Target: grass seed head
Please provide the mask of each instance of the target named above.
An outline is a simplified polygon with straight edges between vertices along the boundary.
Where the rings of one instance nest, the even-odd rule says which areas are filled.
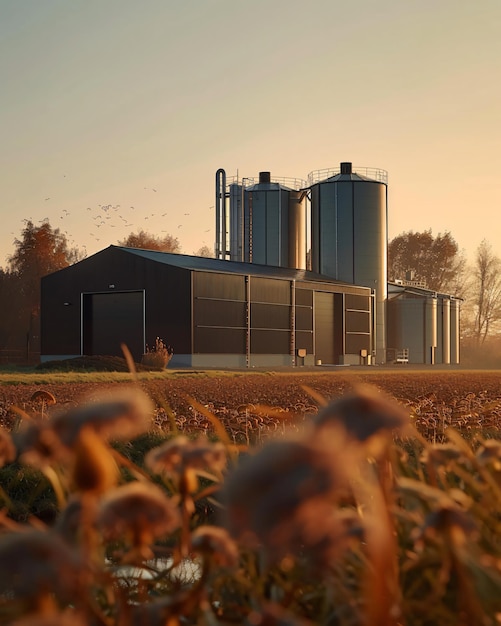
[[[15,459],[16,455],[16,449],[13,442],[11,437],[7,431],[0,427],[0,467],[2,467],[6,464],[11,462]]]
[[[360,442],[364,442],[373,436],[379,434],[388,434],[393,431],[403,429],[409,422],[409,415],[405,408],[372,386],[366,385],[360,385],[353,392],[334,401],[321,410],[313,420],[316,427],[321,428],[329,426],[342,426],[350,438]]]
[[[118,488],[106,495],[101,503],[97,521],[105,540],[118,540],[124,538],[135,548],[144,548],[149,546],[155,538],[166,535],[176,530],[180,525],[180,514],[176,507],[163,491],[151,483],[134,482]]]
[[[220,566],[233,568],[237,566],[239,561],[239,553],[236,544],[224,528],[211,526],[200,526],[191,534],[191,547],[194,552],[205,556],[212,560]]]
[[[325,512],[324,505],[330,507],[346,494],[347,472],[349,465],[348,453],[344,451],[328,436],[303,440],[280,440],[271,442],[255,455],[246,459],[228,478],[223,489],[223,499],[226,506],[226,525],[233,535],[251,543],[255,538],[275,554],[294,549],[292,543],[300,538],[306,542],[307,511]],[[323,520],[317,517],[318,524],[322,524]]]
[[[204,436],[192,441],[184,436],[178,436],[172,440],[150,451],[146,456],[145,461],[146,465],[151,471],[159,473],[165,471],[170,473],[177,474],[187,469],[200,470],[205,469],[219,472],[226,466],[226,450],[223,444],[219,442],[211,443]]]
[[[153,412],[153,406],[147,395],[135,388],[127,388],[117,391],[109,391],[96,397],[91,401],[56,415],[51,419],[50,424],[52,428],[64,445],[70,448],[74,446],[83,428],[91,428],[103,438],[122,439],[132,438],[147,431],[150,426]]]
[[[17,597],[28,599],[33,599],[46,594],[53,594],[63,601],[70,601],[76,598],[79,590],[80,572],[81,563],[75,552],[55,533],[36,530],[9,533],[0,537],[0,587],[4,592],[8,590]]]

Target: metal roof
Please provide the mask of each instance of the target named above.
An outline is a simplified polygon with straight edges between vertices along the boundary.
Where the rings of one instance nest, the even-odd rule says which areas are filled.
[[[446,299],[463,301],[465,299],[453,295],[434,291],[426,288],[413,286],[403,285],[389,281],[387,285],[388,291],[388,298],[390,299],[398,297],[404,294],[410,294],[414,296],[429,297],[434,297],[440,299]]]
[[[305,270],[278,267],[203,257],[163,252],[151,250],[110,245],[108,249],[120,250],[125,253],[139,256],[152,261],[189,270],[200,270],[229,273],[246,274],[265,277],[307,281],[326,282],[330,284],[351,285],[351,283],[337,280],[321,274]]]

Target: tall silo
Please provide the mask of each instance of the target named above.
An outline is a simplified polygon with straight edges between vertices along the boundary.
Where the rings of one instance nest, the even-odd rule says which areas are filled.
[[[306,200],[305,181],[298,179],[272,179],[270,172],[259,172],[259,182],[255,184],[252,178],[231,179],[226,195],[229,200],[229,258],[234,261],[242,261],[278,267],[287,267],[301,269],[306,269]]]
[[[376,362],[384,362],[386,358],[385,307],[387,291],[387,173],[383,170],[368,168],[357,168],[353,171],[352,164],[345,162],[337,170],[320,170],[309,175],[309,185],[311,189],[311,248],[312,270],[333,278],[374,289],[375,295],[375,338]]]

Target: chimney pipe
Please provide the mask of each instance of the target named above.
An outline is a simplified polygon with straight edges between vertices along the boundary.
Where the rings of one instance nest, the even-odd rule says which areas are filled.
[[[259,183],[270,183],[271,181],[271,172],[267,171],[262,171],[264,172],[259,172]]]
[[[340,173],[343,174],[347,174],[351,175],[352,173],[352,163],[350,162],[341,162],[340,165]]]

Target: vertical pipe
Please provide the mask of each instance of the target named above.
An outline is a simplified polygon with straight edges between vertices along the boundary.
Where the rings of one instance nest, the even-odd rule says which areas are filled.
[[[215,254],[216,258],[226,258],[227,248],[226,242],[227,238],[226,211],[226,204],[225,200],[226,196],[226,173],[224,169],[221,168],[216,171],[215,198],[216,228],[216,233]]]

